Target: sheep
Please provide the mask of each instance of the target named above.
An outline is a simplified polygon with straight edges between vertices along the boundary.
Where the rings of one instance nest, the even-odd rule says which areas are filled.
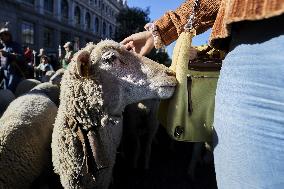
[[[0,120],[0,188],[29,188],[31,184],[42,172],[51,160],[50,148],[53,125],[57,111],[57,107],[45,94],[35,93],[31,92],[19,97],[12,102],[4,113]]]
[[[0,118],[1,116],[4,112],[8,106],[15,98],[15,96],[10,90],[6,89],[1,89],[0,92]]]
[[[60,89],[58,85],[53,84],[49,82],[44,82],[46,83],[42,83],[38,85],[31,89],[29,93],[37,94],[35,93],[43,94],[47,95],[52,102],[54,102],[58,107],[59,105],[59,97]]]
[[[126,159],[130,161],[130,168],[141,168],[145,170],[149,170],[149,163],[151,155],[151,150],[152,142],[157,132],[159,126],[159,122],[157,118],[157,113],[160,100],[155,99],[151,99],[149,100],[145,100],[138,103],[131,104],[126,107],[123,114],[123,126],[122,149],[122,153],[125,155]],[[138,162],[142,162],[140,166],[138,166]]]
[[[24,94],[28,92],[34,87],[41,83],[41,82],[35,79],[26,79],[22,81],[21,81],[16,88],[15,95],[16,97],[20,97],[19,96]]]
[[[52,70],[48,71],[47,71],[43,76],[41,80],[42,83],[47,82],[49,81],[51,77],[55,74],[55,71],[50,71]]]
[[[64,74],[61,82],[60,103],[54,126],[52,137],[52,159],[54,167],[54,171],[60,176],[61,183],[64,188],[98,188],[102,189],[107,188],[110,184],[112,176],[112,170],[115,163],[117,148],[120,142],[122,133],[122,112],[126,105],[146,99],[165,99],[172,96],[176,84],[176,80],[173,72],[164,66],[132,52],[127,51],[122,45],[110,40],[105,40],[95,45],[91,43],[76,53]]]
[[[50,82],[53,84],[55,84],[59,86],[60,86],[60,83],[65,70],[65,69],[62,68],[58,70],[54,73],[53,77],[52,75],[49,81]]]

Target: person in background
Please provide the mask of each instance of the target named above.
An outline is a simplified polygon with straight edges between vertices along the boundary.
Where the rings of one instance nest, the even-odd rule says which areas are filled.
[[[1,58],[0,60],[0,89],[3,89],[4,87],[4,67],[3,69],[1,62]],[[1,48],[2,50],[3,46],[0,42],[0,50]]]
[[[28,63],[32,62],[33,56],[32,51],[29,46],[28,46],[24,48],[24,58],[26,63]]]
[[[27,46],[24,51],[24,57],[25,63],[27,66],[28,70],[28,74],[27,78],[33,78],[34,76],[33,60],[33,56],[32,49],[31,50],[29,46]]]
[[[38,57],[40,57],[46,55],[46,52],[44,48],[40,48],[39,51]]]
[[[284,118],[284,56],[283,52],[284,46],[284,0],[264,0],[260,1],[248,0],[244,1],[232,0],[186,0],[177,10],[167,12],[164,16],[152,23],[145,26],[149,30],[131,35],[121,42],[128,49],[145,56],[154,46],[158,48],[164,45],[168,45],[177,39],[191,15],[195,2],[198,4],[195,14],[193,25],[198,35],[212,27],[212,31],[209,41],[209,45],[218,49],[227,49],[228,53],[223,62],[221,71],[217,86],[215,101],[214,126],[215,132],[214,139],[214,160],[217,184],[219,189],[261,188],[272,189],[284,189]]]
[[[7,27],[5,27],[0,30],[0,43],[2,44],[3,48],[0,49],[1,67],[2,72],[4,77],[4,88],[11,90],[14,93],[18,84],[25,76],[26,75],[24,70],[23,69],[24,65],[24,61],[21,46],[17,43],[13,41],[12,35]]]
[[[46,52],[45,49],[41,48],[39,50],[39,54],[37,56],[36,65],[37,67],[40,63],[41,58],[42,56],[46,56]]]
[[[74,54],[73,45],[71,42],[66,42],[63,47],[64,47],[65,51],[65,55],[61,62],[62,62],[62,68],[66,69],[68,65],[71,61],[72,58]]]
[[[48,57],[46,55],[42,55],[40,59],[40,64],[37,66],[35,66],[35,71],[36,69],[39,73],[39,80],[41,80],[41,78],[45,75],[47,71],[54,71],[53,67],[52,66],[49,62]]]
[[[38,66],[39,65],[41,61],[41,57],[44,56],[46,56],[46,52],[44,48],[40,48],[39,51],[38,55],[35,56],[35,64],[33,64],[34,68]],[[34,77],[37,79],[40,79],[39,71],[35,69]]]
[[[51,54],[47,57],[49,57],[49,62],[53,68],[54,70],[55,71],[59,69],[60,67],[61,69],[61,66],[59,62],[59,59],[55,56],[57,55]]]

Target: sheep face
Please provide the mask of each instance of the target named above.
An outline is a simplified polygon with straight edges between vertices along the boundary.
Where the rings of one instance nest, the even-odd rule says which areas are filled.
[[[132,103],[145,99],[165,99],[172,96],[176,82],[174,73],[166,67],[147,58],[126,50],[122,45],[113,41],[106,40],[94,45],[87,45],[87,47],[77,54],[77,66],[76,70],[78,75],[82,77],[86,77],[94,75],[98,78],[102,84],[104,97],[106,101],[114,103],[119,103],[120,107]],[[112,108],[118,104],[112,104]]]
[[[168,98],[173,94],[176,81],[174,75],[169,69],[146,58],[128,51],[120,44],[110,40],[106,40],[95,45],[90,43],[84,48],[76,53],[64,74],[61,81],[60,102],[58,113],[54,126],[52,147],[53,151],[53,163],[56,171],[60,176],[62,185],[66,188],[82,188],[76,185],[77,181],[77,177],[83,162],[82,155],[84,152],[74,132],[78,127],[84,131],[88,132],[87,136],[95,158],[97,166],[105,168],[100,169],[95,179],[83,169],[82,174],[82,185],[86,188],[94,188],[94,184],[101,188],[108,188],[111,178],[112,169],[116,158],[116,151],[121,139],[122,131],[122,113],[126,105],[146,99],[154,99]]]

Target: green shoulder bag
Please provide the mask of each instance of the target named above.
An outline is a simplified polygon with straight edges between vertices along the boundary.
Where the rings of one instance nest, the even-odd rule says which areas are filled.
[[[192,30],[191,32],[183,32],[179,37],[175,46],[173,54],[173,60],[170,69],[176,72],[176,76],[178,83],[174,95],[169,99],[162,101],[160,104],[158,116],[161,123],[172,138],[178,141],[205,142],[211,142],[212,138],[214,111],[214,107],[216,87],[220,69],[221,69],[221,63],[224,53],[211,48],[207,45],[196,47],[191,47],[192,37],[195,35]]]

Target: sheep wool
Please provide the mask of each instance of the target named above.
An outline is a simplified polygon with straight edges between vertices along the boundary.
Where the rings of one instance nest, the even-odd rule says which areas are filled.
[[[16,99],[12,102],[4,113],[0,120],[0,188],[10,189],[21,188],[29,188],[31,184],[42,172],[50,161],[50,147],[53,125],[57,111],[56,105],[46,96],[42,94],[26,94]]]
[[[52,158],[55,172],[60,175],[61,182],[64,188],[91,188],[95,187],[100,188],[107,188],[111,180],[112,172],[113,165],[114,167],[116,150],[120,140],[122,131],[121,118],[114,117],[110,116],[104,111],[103,106],[102,87],[99,81],[92,76],[87,78],[80,77],[73,72],[76,70],[76,62],[74,61],[80,52],[79,52],[73,56],[75,57],[64,74],[61,82],[60,103],[58,114],[56,118],[52,139]],[[88,173],[84,164],[84,152],[82,144],[77,136],[76,130],[80,125],[85,132],[96,128],[96,135],[100,138],[98,142],[102,147],[96,146],[96,148],[101,148],[105,152],[97,154],[97,157],[102,164],[99,170],[92,174]],[[89,53],[92,49],[89,44],[86,48],[80,51],[87,50]]]
[[[53,102],[58,106],[59,106],[59,97],[60,89],[58,85],[53,84],[49,82],[45,82],[38,85],[30,90],[29,94],[33,93],[34,94],[44,94]]]
[[[35,79],[25,79],[19,83],[17,87],[15,92],[15,96],[18,97],[26,93],[27,93],[34,87],[41,83],[41,82]]]
[[[15,96],[12,91],[11,91],[7,89],[1,89],[0,92],[0,118],[8,106],[15,98]]]

